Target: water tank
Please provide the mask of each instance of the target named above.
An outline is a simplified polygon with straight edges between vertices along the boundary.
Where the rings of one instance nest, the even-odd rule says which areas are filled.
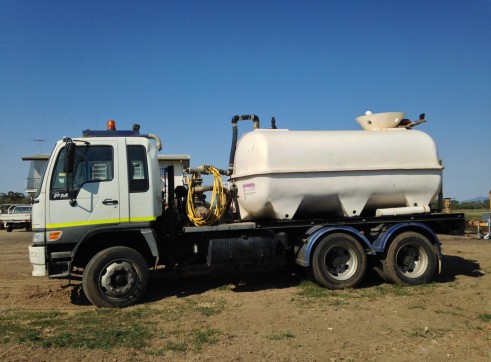
[[[269,219],[284,220],[295,219],[375,215],[375,209],[422,206],[426,206],[437,196],[441,188],[443,167],[440,162],[435,144],[427,134],[413,129],[393,128],[380,130],[340,131],[293,131],[277,129],[257,129],[242,136],[237,145],[234,168],[231,180],[238,186],[238,201],[242,220]]]

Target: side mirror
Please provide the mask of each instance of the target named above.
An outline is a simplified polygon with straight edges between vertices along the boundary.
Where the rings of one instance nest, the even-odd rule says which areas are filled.
[[[67,184],[67,192],[69,196],[71,206],[76,206],[76,193],[73,189],[72,184],[73,186],[73,176],[75,157],[76,146],[71,139],[67,139],[65,147],[65,168]]]
[[[74,167],[75,151],[76,147],[75,143],[73,143],[71,139],[68,139],[66,143],[65,150],[66,154],[65,161],[65,171],[68,175],[73,174]]]

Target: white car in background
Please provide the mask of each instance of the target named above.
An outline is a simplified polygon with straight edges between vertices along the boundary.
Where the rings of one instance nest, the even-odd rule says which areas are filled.
[[[29,231],[31,230],[31,223],[32,205],[11,205],[4,212],[0,214],[0,229],[5,229],[10,232],[14,229],[24,228]]]

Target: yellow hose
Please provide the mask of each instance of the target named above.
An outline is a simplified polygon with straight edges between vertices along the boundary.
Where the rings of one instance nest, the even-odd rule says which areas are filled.
[[[211,200],[207,215],[204,218],[197,215],[193,202],[194,184],[194,179],[199,176],[194,174],[187,176],[188,190],[186,209],[188,217],[195,226],[199,226],[212,225],[219,221],[225,212],[225,205],[226,203],[222,180],[219,170],[212,166],[206,165],[198,167],[203,170],[203,174],[213,174],[214,180]]]

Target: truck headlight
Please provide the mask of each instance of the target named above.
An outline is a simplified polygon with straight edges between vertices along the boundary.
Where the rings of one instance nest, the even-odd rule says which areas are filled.
[[[35,232],[33,235],[32,241],[33,245],[38,244],[44,244],[45,242],[45,233],[43,232]]]

